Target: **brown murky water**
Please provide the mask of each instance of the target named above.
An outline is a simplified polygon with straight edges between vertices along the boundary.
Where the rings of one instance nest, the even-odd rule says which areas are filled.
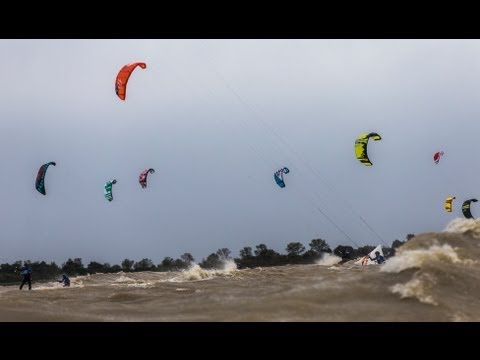
[[[184,272],[159,273],[155,272],[104,274],[72,278],[72,287],[64,288],[58,283],[34,283],[33,290],[18,290],[17,286],[0,286],[0,321],[273,321],[480,321],[480,248],[480,224],[472,220],[452,221],[449,232],[421,234],[409,241],[386,264],[363,267],[353,265],[353,261],[342,265],[336,264],[339,259],[333,257],[325,258],[319,264],[262,268],[237,270],[233,262],[226,262],[224,270],[204,270],[196,266]]]

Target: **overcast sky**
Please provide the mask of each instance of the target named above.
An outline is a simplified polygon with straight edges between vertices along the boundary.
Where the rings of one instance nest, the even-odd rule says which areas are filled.
[[[62,40],[0,40],[2,78],[0,88],[0,156],[3,164],[0,174],[0,262],[28,259],[63,262],[70,257],[118,264],[126,257],[137,261],[148,257],[158,264],[166,255],[175,258],[189,251],[198,262],[219,248],[228,247],[236,257],[241,247],[263,244],[284,254],[287,242],[301,242],[307,247],[311,239],[323,237],[331,246],[377,244],[405,238],[406,234],[443,230],[451,219],[462,216],[461,202],[480,195],[479,139],[480,121],[480,40]],[[133,61],[145,61],[147,69],[135,69],[128,84],[126,101],[121,101],[114,92],[115,76],[122,66]],[[383,140],[369,143],[368,153],[374,165],[366,168],[354,156],[354,140],[360,133],[378,132]],[[37,193],[34,184],[39,166],[52,160],[58,165],[49,167],[45,180],[47,196]],[[286,188],[276,186],[272,173],[285,166],[292,171],[285,176]],[[138,183],[139,172],[150,167],[156,170],[143,190]],[[116,178],[111,203],[103,195],[105,181]],[[445,212],[443,205],[446,195],[456,196],[451,215]],[[433,164],[433,153],[443,150],[445,154],[438,165]],[[472,215],[480,218],[480,203],[472,204]]]

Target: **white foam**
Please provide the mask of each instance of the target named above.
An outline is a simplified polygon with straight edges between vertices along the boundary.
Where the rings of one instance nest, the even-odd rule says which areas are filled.
[[[454,233],[460,233],[462,234],[468,232],[475,238],[480,238],[480,219],[468,219],[456,218],[451,221],[447,226],[444,231]]]
[[[224,260],[223,263],[223,267],[222,271],[226,273],[231,273],[237,271],[237,264],[232,260]]]
[[[150,288],[154,286],[155,285],[150,282],[146,281],[147,282],[141,282],[129,284],[126,284],[126,287],[143,288]]]
[[[404,284],[396,284],[390,288],[391,291],[400,295],[401,298],[417,298],[420,302],[436,306],[439,304],[435,300],[432,295],[427,294],[425,288],[426,286],[425,279],[416,278],[411,280]]]
[[[113,281],[116,283],[128,283],[134,282],[138,281],[134,279],[129,277],[122,274],[118,278]]]
[[[195,281],[211,279],[218,276],[232,275],[233,273],[237,271],[237,267],[236,263],[232,260],[223,260],[223,267],[221,270],[215,269],[205,269],[201,268],[198,264],[192,263],[192,266],[186,270],[180,273],[180,276],[174,277],[168,281],[175,282]]]
[[[451,321],[456,322],[460,322],[475,321],[475,320],[470,318],[470,317],[463,313],[457,311],[453,315],[449,316],[451,317]]]
[[[38,291],[46,290],[50,290],[62,288],[64,286],[59,283],[55,283],[47,284],[49,283],[44,283],[40,285],[33,285],[32,283],[32,290],[40,290]],[[28,289],[28,285],[26,286],[24,286],[23,290]]]
[[[327,253],[323,253],[323,257],[315,262],[317,265],[328,266],[332,266],[339,263],[342,259],[341,257]]]
[[[426,262],[437,261],[448,263],[461,263],[463,262],[453,248],[447,244],[440,246],[435,244],[426,249],[421,249],[400,251],[396,256],[390,258],[379,270],[383,272],[398,273],[404,270],[414,268],[421,268]]]
[[[80,281],[77,283],[71,282],[71,286],[70,287],[66,287],[62,284],[56,281],[51,283],[43,283],[39,285],[32,284],[32,290],[46,290],[63,289],[74,288],[72,287],[79,288],[83,288],[84,286],[82,282]]]

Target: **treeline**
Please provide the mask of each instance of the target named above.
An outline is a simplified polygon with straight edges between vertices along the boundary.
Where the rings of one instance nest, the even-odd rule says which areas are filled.
[[[301,242],[290,242],[285,249],[286,254],[281,254],[269,248],[264,244],[257,245],[254,250],[250,247],[245,247],[240,250],[238,258],[231,258],[231,251],[227,248],[222,248],[202,259],[199,266],[205,269],[222,269],[226,260],[233,260],[239,269],[246,268],[287,265],[292,264],[311,264],[322,258],[324,254],[334,254],[346,261],[366,255],[376,247],[369,245],[356,248],[350,246],[340,245],[332,250],[328,243],[322,239],[312,239],[308,245],[308,251]],[[122,261],[121,265],[113,265],[91,261],[85,268],[81,258],[69,259],[59,267],[54,261],[48,264],[44,261],[30,263],[33,281],[51,281],[61,278],[62,273],[71,276],[79,276],[98,273],[106,273],[152,271],[166,272],[187,269],[195,260],[190,253],[184,253],[178,260],[167,256],[157,265],[150,259],[146,258],[136,262],[127,258]],[[0,284],[18,283],[21,278],[16,270],[24,265],[22,261],[17,261],[12,264],[5,263],[0,265]],[[408,234],[405,241],[394,240],[391,247],[383,247],[384,254],[387,258],[395,255],[395,250],[415,235]]]

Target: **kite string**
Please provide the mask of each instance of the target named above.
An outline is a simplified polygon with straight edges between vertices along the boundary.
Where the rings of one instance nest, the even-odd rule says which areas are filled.
[[[356,246],[358,247],[358,244],[336,223],[323,211],[319,207],[319,206],[314,203],[313,208],[322,214],[330,223],[334,225],[336,229],[340,231],[344,236]],[[262,157],[266,164],[273,164],[269,157],[264,157],[259,148],[253,145],[248,141],[244,141],[254,153],[258,156]],[[214,99],[218,98],[214,92],[209,87],[206,86],[204,87],[212,97]],[[245,129],[249,130],[248,124],[241,118],[243,124]],[[222,124],[224,125],[227,123],[223,119]],[[190,84],[190,82],[186,82],[182,79],[184,83]],[[294,189],[295,193],[300,190]],[[280,165],[276,164],[276,169]],[[218,104],[218,101],[215,101],[215,104]],[[242,141],[246,139],[242,137]],[[192,88],[190,85],[189,87],[191,90]],[[290,167],[295,168],[294,165]],[[177,65],[180,62],[176,62]]]
[[[253,120],[260,124],[283,144],[287,150],[294,154],[296,158],[300,160],[322,184],[332,191],[345,203],[352,213],[358,217],[361,221],[384,245],[389,246],[383,238],[374,230],[372,226],[367,223],[365,219],[356,212],[350,202],[342,197],[336,189],[318,174],[318,173],[309,163],[306,159],[302,156],[281,136],[276,132],[274,128],[261,118],[256,112],[238,93],[222,75],[222,74],[212,66],[208,68],[222,80],[226,87],[234,96],[243,107],[247,110]],[[205,56],[201,55],[199,56],[208,61],[212,65],[212,63]]]

